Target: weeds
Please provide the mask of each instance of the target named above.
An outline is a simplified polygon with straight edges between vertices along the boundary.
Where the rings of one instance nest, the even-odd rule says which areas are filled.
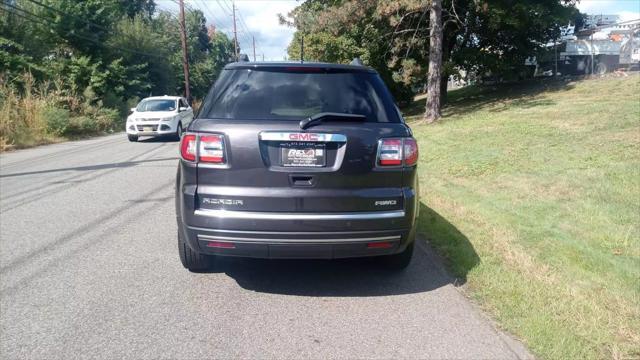
[[[113,131],[120,126],[122,116],[118,110],[102,107],[101,101],[97,100],[89,88],[80,96],[72,90],[64,90],[62,78],[37,84],[31,74],[26,73],[16,79],[0,79],[0,151],[58,141],[66,138],[93,135]]]

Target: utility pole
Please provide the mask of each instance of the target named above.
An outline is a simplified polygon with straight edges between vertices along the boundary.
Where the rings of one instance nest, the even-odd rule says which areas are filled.
[[[593,38],[593,34],[592,32],[590,39],[590,44],[591,62],[591,68],[590,75],[593,76],[594,72],[594,57]]]
[[[554,51],[555,69],[554,76],[552,77],[556,77],[558,73],[558,64],[557,47],[557,41],[558,40],[554,39]]]
[[[256,61],[256,51],[255,42],[255,38],[256,37],[252,36],[253,48],[253,59],[255,63]]]
[[[262,60],[264,63],[265,59],[265,56],[263,52],[262,56]]]
[[[303,63],[304,61],[304,34],[302,34],[301,37],[301,47],[300,62]]]
[[[180,24],[181,38],[183,57],[184,85],[185,83],[185,96],[188,102],[191,102],[190,89],[189,72],[188,55],[186,35],[186,30],[184,8],[184,0],[179,0],[180,14],[180,18],[179,20]]]
[[[236,11],[235,2],[232,3],[233,11],[233,23],[234,41],[235,53],[236,61],[239,61],[238,44],[237,34],[236,23]]]

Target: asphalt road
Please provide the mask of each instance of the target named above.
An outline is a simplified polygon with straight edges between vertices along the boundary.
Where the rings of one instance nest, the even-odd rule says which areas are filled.
[[[183,268],[178,259],[173,197],[178,149],[177,142],[153,140],[130,144],[123,134],[47,146],[0,155],[0,342],[0,358],[398,358],[531,358],[524,346],[502,333],[456,289],[423,239],[409,268],[402,274],[391,274],[364,260],[333,261],[275,261],[240,259],[221,259],[210,273],[193,274]]]

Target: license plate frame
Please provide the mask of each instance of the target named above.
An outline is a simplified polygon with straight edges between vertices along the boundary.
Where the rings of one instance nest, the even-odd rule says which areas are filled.
[[[305,167],[318,168],[326,166],[326,147],[324,143],[310,142],[295,142],[291,143],[280,143],[280,163],[282,167],[300,168]]]
[[[143,126],[143,132],[152,132],[154,131],[152,126]]]

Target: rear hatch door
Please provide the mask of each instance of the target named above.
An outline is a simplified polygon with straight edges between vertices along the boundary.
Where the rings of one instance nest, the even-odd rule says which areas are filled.
[[[198,120],[189,128],[192,132],[218,134],[224,138],[225,164],[199,163],[197,199],[199,208],[263,212],[305,212],[314,213],[383,211],[402,209],[402,167],[382,167],[377,164],[379,139],[410,136],[409,130],[400,119],[389,93],[377,74],[363,68],[359,70],[300,66],[300,67],[235,68],[226,70],[207,98]],[[300,122],[326,112],[355,115],[326,117],[304,126]]]

